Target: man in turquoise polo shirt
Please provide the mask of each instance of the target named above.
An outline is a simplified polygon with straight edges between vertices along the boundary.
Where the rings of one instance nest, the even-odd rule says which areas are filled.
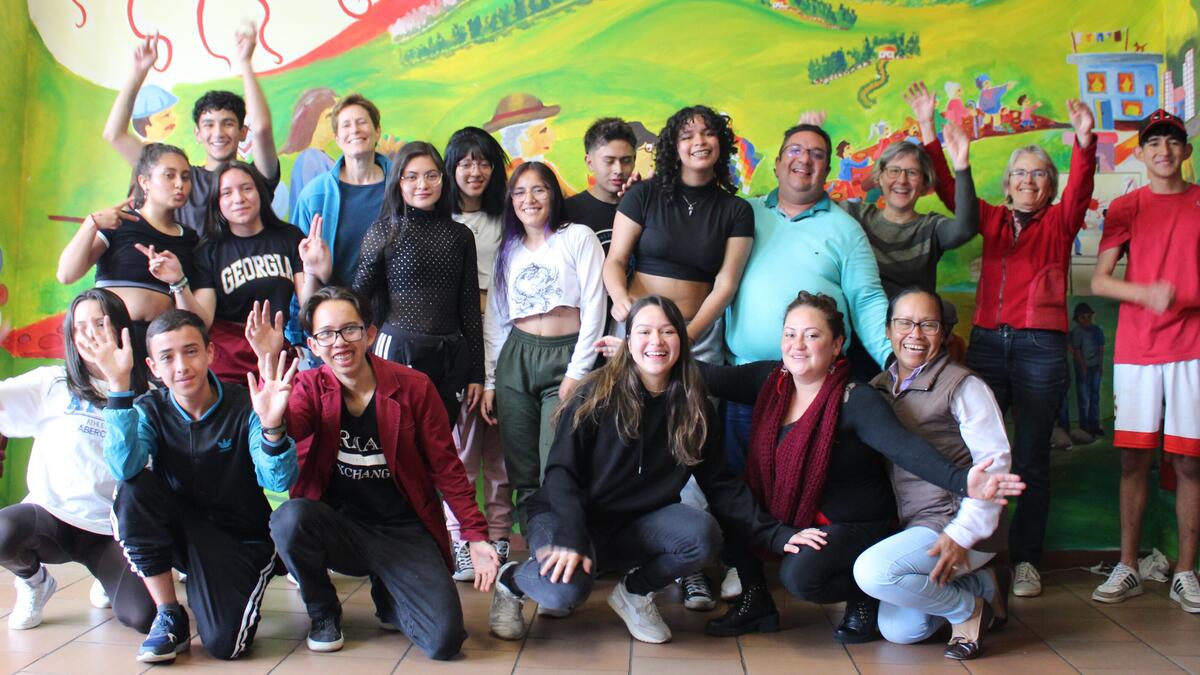
[[[779,186],[765,197],[751,199],[755,220],[755,242],[736,295],[728,309],[726,341],[736,364],[780,358],[780,334],[785,307],[802,290],[824,293],[836,299],[840,310],[848,317],[847,343],[853,371],[859,378],[872,375],[881,369],[892,349],[884,331],[888,299],[882,290],[875,256],[859,224],[831,201],[823,188],[830,169],[831,144],[829,135],[817,125],[799,124],[787,130],[774,167]],[[752,407],[729,403],[727,407],[727,453],[731,468],[743,467]]]

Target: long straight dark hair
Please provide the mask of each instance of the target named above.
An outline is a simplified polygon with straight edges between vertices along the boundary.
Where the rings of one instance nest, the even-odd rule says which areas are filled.
[[[626,334],[631,336],[634,320],[643,307],[654,306],[660,307],[679,336],[680,350],[678,359],[671,369],[668,386],[664,394],[668,407],[669,449],[679,465],[693,466],[703,461],[702,452],[708,435],[706,391],[690,348],[686,322],[674,302],[663,296],[646,296],[633,303],[625,321]],[[619,436],[626,443],[639,438],[642,413],[644,388],[638,374],[638,367],[630,352],[627,337],[625,343],[605,365],[585,376],[577,390],[583,398],[572,419],[572,430],[576,429],[587,419],[599,425],[602,416],[615,415]]]
[[[498,299],[501,307],[506,301],[506,282],[508,262],[515,248],[522,243],[526,234],[525,227],[517,216],[513,202],[512,193],[517,183],[524,173],[532,171],[538,175],[550,191],[551,201],[547,219],[543,226],[547,237],[560,230],[568,224],[564,219],[563,207],[564,197],[555,174],[547,165],[539,161],[524,162],[517,166],[509,180],[504,197],[503,222],[500,242],[496,256],[492,290],[499,293]]]
[[[82,302],[90,300],[98,302],[120,345],[122,329],[129,328],[133,339],[132,321],[124,303],[116,294],[106,289],[92,288],[81,292],[71,301],[63,322],[65,379],[68,390],[75,398],[87,401],[97,407],[103,408],[107,399],[93,383],[86,364],[76,348],[74,341],[75,332],[74,317],[76,309]],[[148,387],[145,363],[135,358],[131,375],[131,387],[135,395],[145,392]]]
[[[221,180],[226,173],[232,170],[238,170],[250,176],[258,193],[260,204],[259,216],[265,229],[282,229],[291,226],[279,218],[271,207],[269,197],[272,193],[266,180],[254,166],[245,162],[234,160],[222,164],[215,172],[213,180],[213,190],[208,199],[204,227],[201,237],[201,243],[218,243],[229,231],[229,223],[220,210],[221,188]]]
[[[482,195],[482,211],[490,216],[499,216],[503,213],[506,193],[506,173],[509,159],[502,147],[490,134],[478,127],[466,127],[453,133],[445,147],[445,165],[448,173],[443,181],[443,190],[449,194],[452,213],[461,213],[460,192],[456,177],[456,166],[463,160],[485,160],[492,165],[492,174]]]

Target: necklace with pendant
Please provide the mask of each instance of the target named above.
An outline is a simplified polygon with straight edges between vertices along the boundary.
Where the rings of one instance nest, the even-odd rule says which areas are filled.
[[[686,196],[681,193],[680,196],[683,199],[687,206],[687,210],[688,216],[692,216],[695,206],[699,203],[699,199],[695,202],[690,201]]]

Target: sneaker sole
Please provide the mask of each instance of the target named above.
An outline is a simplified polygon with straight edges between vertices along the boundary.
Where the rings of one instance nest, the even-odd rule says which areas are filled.
[[[714,610],[716,607],[716,601],[710,598],[700,600],[692,599],[688,599],[683,602],[685,608],[692,611],[703,611],[705,612]]]
[[[459,582],[473,582],[475,578],[475,573],[472,571],[468,573],[462,572],[456,572],[452,574],[452,580]]]
[[[340,651],[344,645],[344,639],[340,638],[333,642],[322,642],[307,638],[306,643],[308,649],[313,652],[324,653]]]
[[[1118,596],[1108,596],[1102,595],[1097,591],[1093,593],[1092,598],[1093,601],[1109,604],[1116,604],[1131,598],[1139,596],[1144,593],[1144,587],[1138,586],[1126,591]],[[1198,607],[1195,611],[1200,611]]]
[[[1172,589],[1169,594],[1170,599],[1180,604],[1181,609],[1186,612],[1191,613],[1200,613],[1200,606],[1190,606],[1186,605],[1180,596]]]
[[[639,634],[640,631],[635,631],[626,615],[624,603],[620,603],[614,599],[614,595],[610,594],[607,599],[608,604],[617,614],[625,624],[631,636],[638,641],[650,644],[663,644],[672,640],[672,635],[669,631],[665,637],[648,636],[643,634]]]
[[[190,642],[184,642],[179,645],[173,653],[159,654],[149,653],[138,653],[136,660],[143,663],[158,663],[174,661],[178,655],[190,651]]]
[[[36,623],[25,625],[14,625],[11,621],[11,614],[8,627],[13,630],[28,630],[39,626],[45,621],[41,612],[58,589],[57,583],[53,576],[49,576],[49,589],[46,594],[38,611],[38,615]]]
[[[1027,598],[1032,597],[1037,597],[1041,595],[1043,590],[1039,589],[1029,591],[1023,590],[1018,590],[1015,588],[1011,591],[1014,596]]]

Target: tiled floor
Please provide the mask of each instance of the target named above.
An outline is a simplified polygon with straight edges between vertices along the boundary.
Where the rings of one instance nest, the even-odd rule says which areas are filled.
[[[447,673],[544,675],[553,672],[590,673],[685,673],[689,675],[752,673],[910,673],[968,671],[975,673],[1030,673],[1200,671],[1200,615],[1187,615],[1167,599],[1165,584],[1149,583],[1146,595],[1116,606],[1101,606],[1087,599],[1100,578],[1077,570],[1046,575],[1043,597],[1012,602],[1013,617],[1006,628],[989,636],[984,657],[962,665],[942,658],[943,635],[925,644],[901,646],[881,642],[844,647],[831,640],[831,628],[840,618],[840,607],[821,607],[796,601],[777,590],[785,631],[725,640],[702,635],[703,622],[716,614],[684,611],[675,592],[660,595],[659,608],[674,632],[674,641],[663,646],[633,642],[604,600],[613,582],[601,580],[588,603],[567,620],[536,618],[527,639],[518,643],[499,641],[486,633],[490,598],[460,583],[469,636],[462,657],[442,664],[428,660],[403,637],[377,629],[367,586],[362,579],[339,578],[335,581],[344,599],[345,650],[335,654],[313,654],[302,644],[309,625],[297,592],[284,578],[276,578],[267,593],[257,639],[249,656],[234,662],[215,662],[195,640],[192,651],[162,673],[320,673]],[[47,606],[44,625],[29,631],[9,631],[0,620],[0,672],[108,674],[147,672],[133,657],[141,636],[115,623],[109,611],[90,608],[87,597],[91,579],[78,564],[52,567],[61,588]],[[14,600],[10,574],[0,572],[0,612],[7,613]]]

